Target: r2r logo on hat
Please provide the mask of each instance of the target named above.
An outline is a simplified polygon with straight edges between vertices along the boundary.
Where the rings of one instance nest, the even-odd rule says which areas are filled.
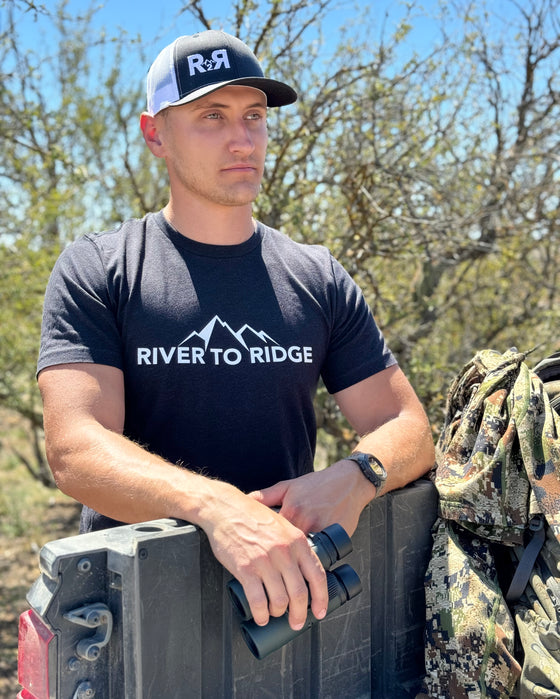
[[[212,52],[211,58],[206,58],[205,60],[203,54],[194,54],[187,57],[189,68],[189,76],[194,76],[197,71],[203,73],[209,71],[222,69],[229,69],[230,67],[227,51],[226,49],[220,49]]]
[[[147,78],[147,111],[152,116],[166,108],[191,102],[227,85],[243,85],[257,88],[266,94],[268,107],[282,106],[295,102],[298,94],[287,84],[264,77],[262,67],[253,53],[242,41],[222,31],[209,30],[190,36],[182,36],[162,50],[150,68]]]

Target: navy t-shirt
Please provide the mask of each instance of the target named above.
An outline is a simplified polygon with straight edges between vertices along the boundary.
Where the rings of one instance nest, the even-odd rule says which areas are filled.
[[[123,370],[125,383],[125,435],[167,460],[227,481],[246,491],[266,487],[280,480],[298,476],[313,470],[316,430],[313,400],[321,376],[329,392],[338,392],[395,363],[358,287],[324,247],[297,244],[282,233],[260,224],[251,238],[240,245],[220,246],[199,243],[180,235],[160,213],[129,221],[114,230],[81,238],[63,251],[52,272],[46,293],[38,371],[56,364],[89,362],[113,366]],[[98,528],[110,522],[89,512],[84,529]]]

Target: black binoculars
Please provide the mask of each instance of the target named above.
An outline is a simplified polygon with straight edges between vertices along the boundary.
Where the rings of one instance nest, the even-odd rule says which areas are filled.
[[[334,563],[348,555],[352,550],[351,539],[340,524],[334,524],[317,533],[310,534],[308,538],[310,544],[326,571],[329,603],[327,609],[327,616],[332,612],[360,593],[362,588],[360,578],[351,566],[344,564],[333,570],[329,570]],[[246,644],[256,658],[261,659],[284,645],[305,631],[313,624],[318,621],[310,611],[302,629],[295,631],[290,627],[287,613],[280,617],[271,617],[266,626],[259,626],[253,620],[248,602],[241,584],[234,578],[227,585],[232,602],[242,620],[241,629]]]

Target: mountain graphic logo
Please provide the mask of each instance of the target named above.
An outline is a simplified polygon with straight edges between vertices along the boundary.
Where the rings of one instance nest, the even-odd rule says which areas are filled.
[[[201,340],[206,351],[209,346],[225,347],[224,340],[228,340],[231,335],[237,343],[248,351],[250,346],[268,344],[279,345],[266,332],[254,330],[251,326],[244,324],[238,331],[234,331],[229,324],[223,321],[216,315],[200,332],[194,331],[180,343],[180,346],[191,344],[198,344]]]
[[[313,347],[294,345],[283,347],[263,330],[257,330],[245,323],[237,332],[216,314],[200,331],[193,331],[175,347],[137,347],[137,364],[147,366],[166,364],[182,365],[235,366],[247,362],[252,365],[288,363],[313,363]]]

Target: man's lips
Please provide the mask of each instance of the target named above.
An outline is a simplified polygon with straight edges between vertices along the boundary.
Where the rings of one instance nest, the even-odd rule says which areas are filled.
[[[223,168],[222,167],[222,171],[227,172],[257,172],[257,167],[249,163],[235,163],[237,164],[230,165]]]

